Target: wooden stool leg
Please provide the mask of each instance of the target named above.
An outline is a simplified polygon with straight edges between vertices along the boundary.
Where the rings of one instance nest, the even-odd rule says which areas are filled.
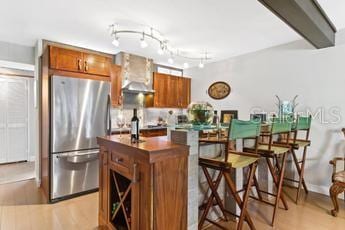
[[[256,176],[254,173],[254,179],[253,177],[254,181],[254,184],[256,188],[256,192],[257,190],[259,200],[260,200],[264,199],[262,197],[262,193],[261,195],[259,184]]]
[[[302,163],[302,164],[299,171],[299,181],[297,191],[296,200],[296,204],[298,203],[299,199],[299,197],[302,185],[303,184],[304,189],[308,194],[308,190],[304,181],[304,172],[305,164],[306,154],[307,148],[305,147],[303,152]]]
[[[219,195],[217,190],[219,186],[222,176],[222,172],[220,171],[214,184],[213,181],[211,177],[206,168],[203,168],[203,170],[205,174],[207,180],[213,195],[216,200],[217,204],[220,208],[223,214],[225,220],[228,220],[226,216],[225,209],[225,208]]]
[[[241,230],[242,229],[245,216],[245,213],[247,213],[247,204],[250,192],[251,186],[255,173],[255,172],[257,165],[258,164],[254,163],[250,165],[250,170],[247,183],[247,187],[244,194],[242,204],[240,207],[241,208],[241,212],[239,220],[237,227],[237,230]]]
[[[345,188],[338,183],[336,182],[334,182],[330,188],[330,191],[329,189],[331,199],[335,209],[331,210],[332,215],[336,217],[339,211],[339,208],[338,199],[337,199],[339,194],[345,191]]]
[[[242,207],[242,201],[240,197],[236,191],[236,187],[233,181],[232,180],[231,175],[230,177],[229,172],[223,172],[224,177],[227,184],[231,193],[234,198],[236,202],[239,207]],[[254,230],[256,229],[254,225],[252,220],[248,214],[247,210],[245,209],[240,211],[244,212],[245,218],[250,228],[250,229]]]
[[[275,205],[273,213],[272,221],[271,225],[273,226],[274,224],[276,213],[279,205],[279,201],[281,197],[282,193],[282,188],[284,175],[286,164],[287,153],[284,153],[283,156],[281,169],[279,173],[278,188],[277,195],[275,201]]]
[[[299,165],[297,157],[295,152],[293,149],[292,153],[295,164],[296,167],[298,172],[299,176],[301,175],[301,166]],[[308,191],[304,178],[304,176],[302,176],[302,184],[306,193],[308,193]],[[302,161],[303,167],[304,169],[304,165],[303,162],[305,162],[307,147],[305,147],[304,150],[302,159],[304,156],[304,161],[303,159]]]
[[[206,219],[207,219],[207,215],[209,211],[213,204],[213,199],[215,198],[223,214],[225,219],[227,220],[224,210],[224,208],[221,202],[219,203],[220,198],[217,192],[217,190],[221,181],[222,176],[222,172],[220,171],[214,183],[212,180],[212,179],[209,174],[206,167],[205,166],[201,166],[202,169],[207,180],[207,182],[211,190],[211,193],[207,201],[207,203],[204,211],[201,217],[198,225],[198,229],[202,229],[202,225],[203,226]]]
[[[268,167],[273,179],[273,181],[278,191],[278,187],[279,182],[278,184],[278,179],[274,171],[274,167],[273,167],[272,163],[269,158],[266,157],[266,160]],[[288,210],[288,206],[286,201],[285,198],[284,194],[282,193],[280,197],[280,199],[281,199],[285,209]]]

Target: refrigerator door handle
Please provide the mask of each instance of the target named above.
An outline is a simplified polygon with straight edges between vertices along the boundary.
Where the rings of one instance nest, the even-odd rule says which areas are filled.
[[[99,154],[99,150],[95,150],[97,151],[91,151],[87,153],[82,154],[78,153],[72,154],[57,154],[56,158],[59,159],[66,159],[67,162],[74,163],[84,163],[96,160],[97,159],[98,159]]]
[[[111,116],[110,112],[111,108],[110,109],[111,105],[111,100],[110,95],[108,95],[107,100],[107,106],[105,120],[105,126],[106,130],[105,130],[107,135],[111,135],[111,126],[112,128],[111,120]]]
[[[74,156],[67,157],[67,161],[71,163],[84,163],[96,160],[98,159],[98,153],[93,153],[95,154],[90,154]]]

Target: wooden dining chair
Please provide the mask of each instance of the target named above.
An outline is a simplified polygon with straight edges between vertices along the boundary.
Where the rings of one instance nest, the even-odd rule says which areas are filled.
[[[276,190],[276,194],[266,191],[257,188],[258,192],[258,197],[250,196],[250,197],[272,206],[274,207],[273,212],[271,223],[272,227],[274,225],[276,213],[279,205],[279,201],[281,200],[283,204],[285,209],[288,210],[288,206],[282,190],[283,181],[286,164],[287,154],[291,152],[291,148],[288,142],[290,134],[292,128],[292,124],[291,120],[285,117],[285,118],[274,117],[271,122],[270,131],[260,135],[268,137],[268,143],[259,143],[257,152],[261,157],[265,158],[270,173],[277,191]],[[275,136],[280,136],[282,135],[287,136],[286,142],[282,143],[277,143],[273,140]],[[274,203],[263,199],[262,193],[275,197]],[[244,151],[254,152],[255,150],[251,148],[245,148]],[[254,180],[256,181],[258,180],[255,175]]]
[[[337,171],[336,167],[337,165],[337,161],[344,161],[344,165],[345,163],[345,158],[341,157],[336,157],[329,163],[333,165],[332,181],[332,185],[329,190],[331,199],[335,209],[331,210],[332,215],[336,217],[339,211],[338,196],[340,193],[345,192],[345,170],[343,171]],[[343,128],[342,131],[344,134],[345,136],[345,128]]]
[[[258,143],[258,139],[260,132],[260,122],[252,120],[250,121],[244,121],[233,119],[230,125],[228,137],[226,143],[223,142],[226,146],[225,156],[210,159],[208,158],[199,157],[199,164],[206,178],[210,190],[210,194],[206,200],[205,208],[199,221],[198,229],[202,229],[205,222],[205,220],[222,229],[227,229],[215,221],[208,218],[209,211],[214,204],[218,205],[222,213],[224,219],[228,221],[227,214],[236,215],[239,219],[237,226],[238,230],[243,228],[243,222],[246,221],[251,229],[255,229],[255,227],[247,209],[247,204],[251,186],[254,182],[253,180],[257,165],[258,156],[256,152],[252,153],[236,151],[230,148],[229,142],[239,139],[254,138],[255,142],[254,149],[257,149]],[[241,211],[239,216],[225,209],[223,202],[217,190],[221,181],[224,177],[226,186],[228,186],[230,192]],[[233,169],[245,168],[249,166],[249,172],[246,181],[246,185],[242,199],[239,195],[240,191],[236,191],[236,186],[232,178]],[[216,176],[212,178],[209,171],[210,169],[216,171]]]
[[[310,146],[311,142],[309,139],[310,130],[312,117],[310,116],[297,116],[297,120],[293,123],[292,132],[293,136],[289,139],[289,143],[291,147],[291,151],[293,159],[298,175],[298,181],[292,178],[284,177],[284,180],[290,181],[298,184],[297,188],[297,192],[295,200],[296,204],[298,204],[299,199],[302,186],[303,186],[305,193],[308,194],[308,189],[305,182],[304,177],[305,164],[306,162],[307,148]],[[297,151],[303,149],[303,152],[301,160],[298,160]],[[301,138],[302,131],[304,134],[304,138]],[[286,142],[283,139],[282,142]]]

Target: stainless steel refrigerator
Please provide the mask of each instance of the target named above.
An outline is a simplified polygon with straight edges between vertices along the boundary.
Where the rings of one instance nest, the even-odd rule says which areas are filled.
[[[50,95],[51,105],[51,115],[50,119],[51,123],[50,149],[51,175],[51,190],[50,198],[54,200],[94,190],[98,188],[98,171],[99,167],[98,163],[99,151],[96,139],[97,136],[105,136],[107,132],[111,129],[110,116],[110,103],[109,99],[110,83],[103,81],[57,76],[53,76],[51,80],[51,91]]]

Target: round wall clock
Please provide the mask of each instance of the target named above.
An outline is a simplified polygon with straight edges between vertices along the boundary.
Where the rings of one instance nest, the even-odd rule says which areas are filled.
[[[213,83],[208,89],[208,93],[211,98],[218,100],[223,99],[229,95],[231,91],[231,87],[225,82],[220,81]]]

